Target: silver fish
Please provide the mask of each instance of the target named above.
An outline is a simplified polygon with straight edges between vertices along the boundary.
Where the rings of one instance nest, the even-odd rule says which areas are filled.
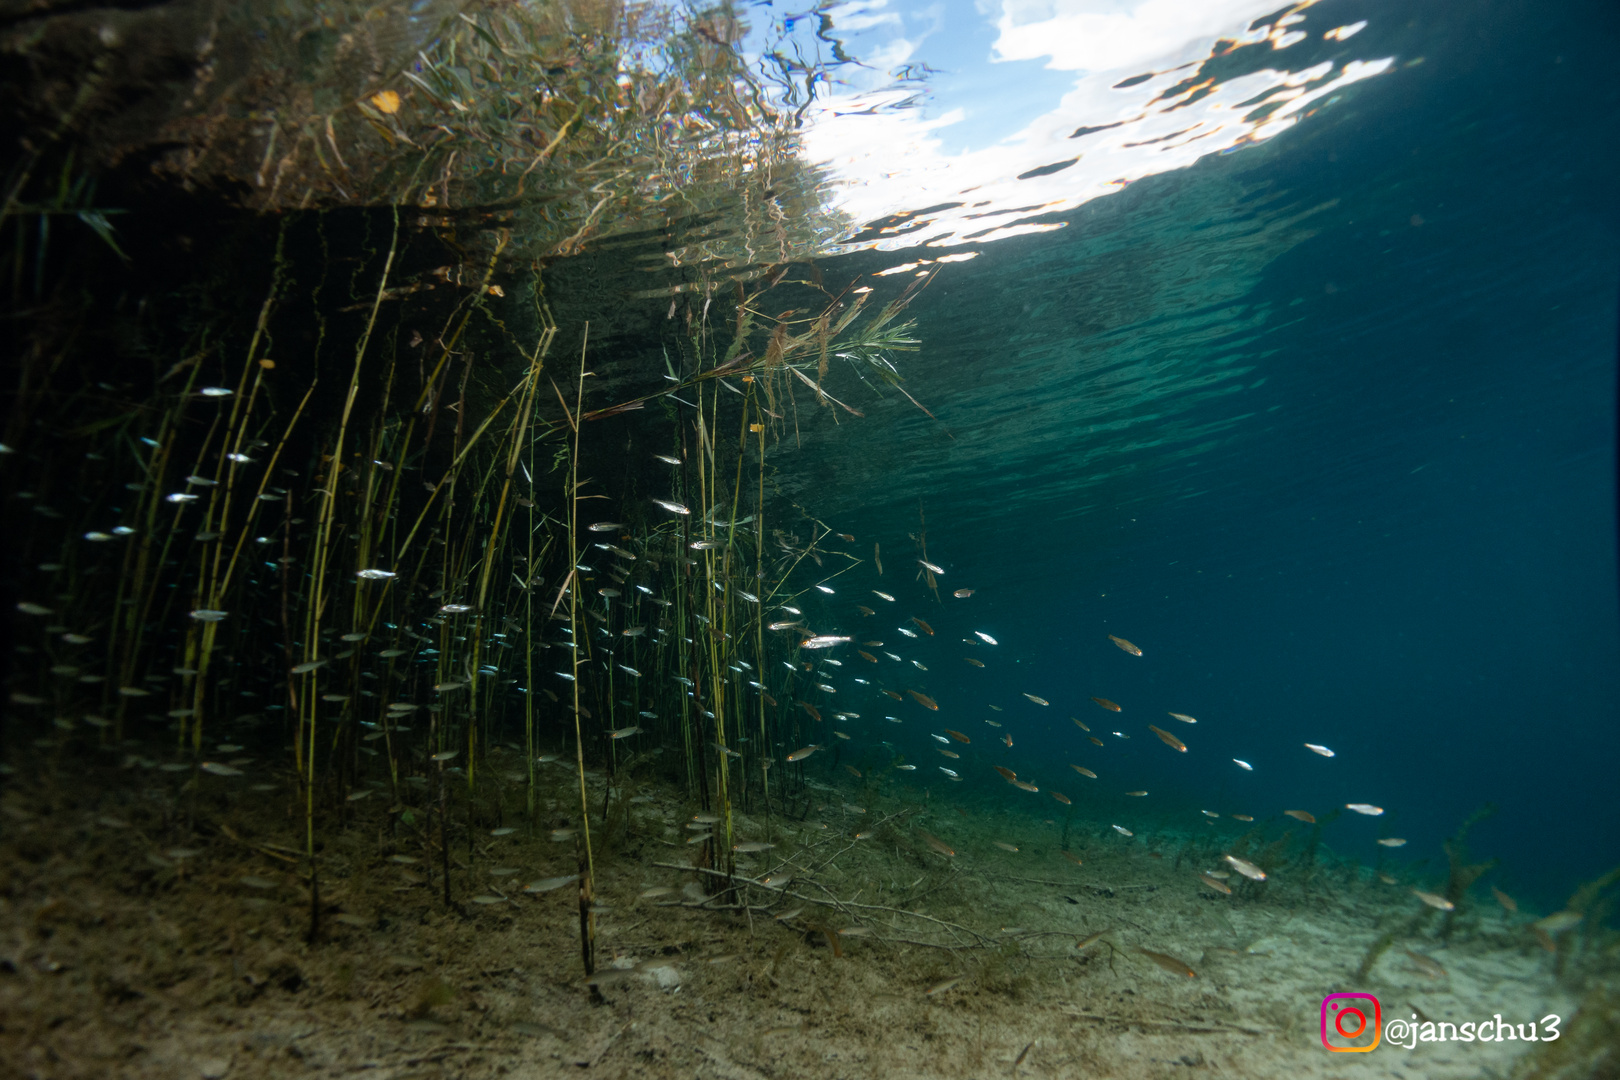
[[[1242,875],[1255,881],[1266,881],[1266,874],[1256,865],[1243,859],[1227,854],[1224,859],[1235,870]]]

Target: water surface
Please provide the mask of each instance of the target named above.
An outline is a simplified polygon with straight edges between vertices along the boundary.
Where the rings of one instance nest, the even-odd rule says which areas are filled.
[[[1041,235],[848,257],[871,268],[977,249],[975,260],[945,267],[913,306],[925,350],[905,365],[908,389],[937,419],[896,397],[806,434],[786,483],[816,513],[898,548],[926,512],[930,557],[950,571],[942,584],[980,588],[972,601],[945,601],[951,624],[990,630],[1018,671],[1016,685],[964,667],[955,634],[940,644],[934,686],[1012,707],[1024,690],[1053,699],[1053,709],[1021,705],[1041,734],[1032,754],[1086,750],[1068,712],[1105,727],[1090,694],[1132,703],[1130,759],[1177,813],[1365,801],[1388,807],[1411,857],[1444,862],[1438,842],[1484,801],[1501,809],[1473,838],[1474,850],[1502,856],[1504,881],[1550,904],[1612,861],[1620,826],[1604,795],[1620,695],[1614,552],[1616,205],[1605,179],[1616,163],[1614,95],[1593,77],[1612,58],[1614,14],[1591,4],[1538,13],[1481,3],[1407,17],[1384,5],[1313,9],[1312,25],[1368,20],[1352,43],[1395,64],[1264,145],[1206,158],[1039,221],[1063,227]],[[1165,753],[1144,727],[1171,708],[1199,716],[1187,757]],[[1345,821],[1329,833],[1333,846],[1374,854],[1372,821]],[[1126,635],[1149,653],[1139,662],[1113,649],[1103,633]],[[1308,740],[1339,751],[1330,762],[1302,749]]]

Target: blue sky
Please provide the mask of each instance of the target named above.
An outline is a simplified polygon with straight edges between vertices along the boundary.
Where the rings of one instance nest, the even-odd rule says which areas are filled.
[[[806,114],[804,149],[831,176],[830,195],[858,223],[951,201],[965,205],[929,216],[923,229],[861,245],[898,248],[921,243],[954,249],[1053,227],[1029,219],[1061,213],[1137,180],[1275,136],[1327,103],[1340,88],[1392,69],[1395,57],[1359,54],[1355,36],[1366,23],[1338,25],[1308,0],[1280,10],[1272,0],[849,0],[805,12],[767,3],[748,9],[753,29],[744,47],[758,54],[787,29],[787,48],[828,66],[831,78]],[[1221,82],[1193,94],[1175,87],[1234,40],[1249,50]],[[1253,111],[1262,95],[1272,103],[1269,111]],[[1076,139],[1076,130],[1100,129]]]

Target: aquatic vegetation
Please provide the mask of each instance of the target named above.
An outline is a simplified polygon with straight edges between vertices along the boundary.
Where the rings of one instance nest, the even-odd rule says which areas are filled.
[[[1611,966],[1614,956],[1615,932],[1605,926],[1614,911],[1620,891],[1612,889],[1620,879],[1620,866],[1581,885],[1565,903],[1564,909],[1532,923],[1529,928],[1541,948],[1555,954],[1555,969],[1563,977],[1573,976],[1580,981],[1600,981],[1613,977]]]
[[[15,100],[28,148],[9,179],[3,218],[74,217],[120,258],[116,210],[96,206],[96,186],[87,171],[150,155],[161,178],[180,186],[222,190],[256,212],[363,206],[408,206],[423,226],[507,228],[522,256],[573,253],[594,236],[724,211],[736,231],[693,228],[672,250],[679,265],[784,263],[813,254],[847,224],[825,210],[812,172],[798,157],[795,98],[743,64],[735,49],[745,25],[726,4],[683,11],[589,0],[512,4],[324,5],[318,11],[285,4],[248,5],[217,21],[187,7],[134,18],[109,44],[139,39],[182,76],[154,87],[118,64],[60,56],[43,43],[50,33],[18,34],[4,41],[8,63],[29,74]],[[219,55],[232,56],[230,78],[220,78]],[[163,33],[177,19],[197,33]]]
[[[1417,937],[1462,927],[1455,948],[1495,948],[1519,976],[1601,982],[1612,966],[1612,874],[1544,917],[1471,909],[1464,823],[1444,892],[1416,866],[1361,865],[1406,843],[1366,824],[1399,798],[1352,771],[1365,745],[1298,743],[1328,721],[1261,746],[1174,665],[1197,655],[1169,626],[1071,604],[1061,634],[1042,632],[1006,583],[1039,563],[966,549],[960,519],[900,490],[901,512],[831,515],[853,449],[957,441],[904,376],[927,335],[914,317],[948,256],[887,268],[817,259],[838,223],[797,151],[793,112],[738,59],[743,24],[728,7],[674,11],[569,2],[281,13],[233,12],[218,26],[219,78],[188,77],[149,131],[120,127],[119,71],[82,80],[82,102],[19,120],[36,138],[8,177],[0,223],[13,364],[0,467],[18,565],[3,774],[5,908],[16,925],[0,956],[0,998],[29,1017],[105,1017],[161,988],[177,1009],[221,1002],[308,1018],[350,1001],[399,1044],[422,1038],[484,1049],[512,1036],[558,1041],[553,1057],[593,1070],[611,1053],[660,1054],[632,1024],[597,1033],[591,1004],[634,1012],[665,1048],[691,1043],[690,1019],[659,996],[689,985],[759,1048],[857,1033],[887,1051],[965,1017],[987,1018],[960,1075],[1024,1068],[1105,1073],[1072,1021],[1165,1037],[1278,1035],[1325,971],[1373,970],[1397,943],[1423,979],[1467,970]],[[1234,1022],[1201,1020],[1203,990],[1261,963],[1276,1000],[1231,1006]],[[1283,768],[1339,770],[1332,784],[1286,795],[1268,786]],[[1094,689],[1120,731],[1060,723]],[[782,53],[778,73],[808,95],[822,72]],[[1064,581],[1100,572],[1085,546],[1062,555]],[[1227,743],[1265,765],[1235,773],[1208,751]],[[988,1036],[1039,1017],[1049,1026],[997,1050]],[[1286,928],[1328,913],[1346,938]],[[1058,670],[1035,662],[1054,640],[1075,651]],[[996,361],[1008,396],[1023,393],[1016,361]],[[41,62],[22,36],[5,37],[6,56]],[[1192,746],[1149,718],[1199,725]],[[316,1064],[326,1031],[293,1049]],[[1193,774],[1232,788],[1188,791]]]
[[[669,53],[657,71],[624,66],[640,16],[582,4],[446,12],[428,46],[382,63],[323,116],[317,74],[276,70],[277,36],[252,54],[268,78],[230,90],[271,101],[272,180],[245,188],[251,208],[368,207],[347,217],[311,210],[239,225],[233,243],[182,235],[189,252],[138,322],[140,365],[87,358],[73,278],[97,252],[20,248],[7,285],[43,296],[12,345],[22,372],[7,433],[9,489],[49,499],[85,492],[71,517],[43,502],[17,549],[62,603],[20,602],[19,613],[60,622],[20,647],[50,661],[11,690],[13,704],[97,715],[101,745],[160,734],[192,804],[251,778],[240,762],[212,759],[210,743],[286,741],[298,795],[310,941],[322,937],[321,835],[348,826],[373,792],[386,791],[448,907],[467,896],[452,885],[452,849],[504,814],[506,779],[488,773],[492,756],[520,724],[526,822],[541,826],[544,748],[569,746],[576,776],[580,938],[590,972],[597,821],[608,838],[630,827],[618,780],[651,767],[650,750],[672,749],[691,795],[723,816],[703,858],[733,868],[732,806],[762,802],[769,818],[784,783],[769,771],[785,739],[802,741],[774,702],[795,697],[773,659],[850,641],[837,633],[767,639],[763,613],[824,582],[792,579],[824,564],[829,528],[775,503],[770,448],[797,425],[798,397],[858,417],[838,373],[905,394],[893,356],[918,345],[902,313],[926,277],[882,297],[787,265],[816,238],[815,207],[775,205],[771,244],[755,244],[750,226],[686,253],[694,268],[667,290],[669,339],[660,362],[596,390],[589,322],[559,323],[531,258],[600,236],[605,207],[623,229],[677,194],[685,216],[709,209],[733,183],[791,185],[797,159],[779,122],[737,66],[724,11],[693,15],[683,31],[653,27]],[[667,521],[643,512],[645,478],[622,470],[591,434],[626,414],[660,411],[648,426],[673,450]],[[52,205],[29,203],[43,156],[17,166],[0,229],[23,245],[33,222],[71,211],[91,225],[108,258],[125,256],[67,164]],[[189,179],[239,175],[241,134],[222,113],[181,163]],[[579,345],[567,398],[555,381],[559,340]],[[257,239],[264,263],[241,270],[242,234]],[[637,396],[616,392],[635,377],[674,384]],[[679,103],[695,123],[655,140]],[[586,779],[598,767],[611,778],[599,807]],[[621,520],[583,524],[607,498]],[[336,78],[347,53],[324,57]]]
[[[1458,907],[1466,902],[1468,891],[1475,881],[1497,865],[1500,860],[1493,858],[1481,863],[1469,864],[1466,842],[1467,835],[1474,826],[1494,815],[1497,809],[1494,803],[1486,803],[1461,823],[1456,833],[1442,845],[1448,860],[1448,878],[1444,894],[1445,905],[1431,904],[1446,912],[1440,931],[1442,939],[1450,935],[1456,919]]]
[[[1516,1080],[1585,1080],[1613,1075],[1617,1064],[1617,1053],[1614,1034],[1620,1027],[1620,997],[1611,986],[1598,983],[1583,995],[1573,1016],[1564,1018],[1558,1039],[1541,1043],[1521,1060],[1511,1075]]]
[[[1406,940],[1415,936],[1428,921],[1428,912],[1425,911],[1407,918],[1396,925],[1388,927],[1377,936],[1368,947],[1354,973],[1354,979],[1359,983],[1364,984],[1383,955],[1399,940]]]

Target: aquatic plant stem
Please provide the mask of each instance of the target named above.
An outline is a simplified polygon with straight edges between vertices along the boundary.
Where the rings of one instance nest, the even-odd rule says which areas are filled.
[[[579,857],[580,886],[579,893],[579,917],[583,966],[587,976],[594,974],[594,861],[591,844],[580,704],[580,675],[582,661],[579,637],[579,582],[575,574],[580,555],[578,543],[579,460],[581,448],[581,415],[589,330],[588,321],[584,328],[574,410],[570,418],[574,436],[568,472],[568,519],[569,563],[572,586],[568,588],[574,723],[577,773],[581,803],[581,825],[582,851]]]
[[[398,248],[399,223],[397,207],[394,212],[390,244],[365,328],[356,345],[352,373],[332,451],[316,529],[313,586],[309,615],[309,630],[306,640],[306,663],[319,660],[319,631],[326,600],[326,582],[330,555],[332,522],[336,512],[337,481],[343,467],[343,448],[359,387],[360,374]],[[314,831],[317,698],[312,688],[306,703],[309,735],[305,748],[305,841],[313,891],[316,876]],[[315,941],[319,930],[319,907],[312,905],[309,938]]]

